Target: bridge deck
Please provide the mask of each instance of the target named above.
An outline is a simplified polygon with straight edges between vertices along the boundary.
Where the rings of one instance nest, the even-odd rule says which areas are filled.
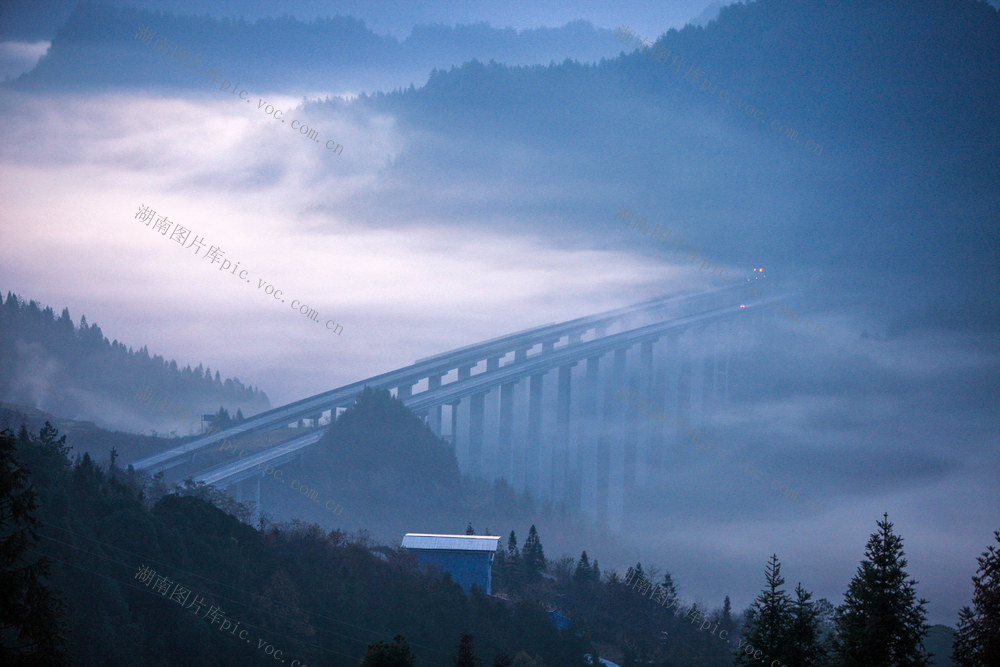
[[[697,297],[729,291],[728,287],[692,295],[662,298],[555,325],[546,325],[474,346],[427,358],[408,367],[388,372],[261,413],[235,426],[194,440],[132,464],[138,470],[166,470],[193,460],[194,454],[203,449],[250,432],[274,431],[296,420],[313,416],[318,412],[351,405],[364,387],[391,388],[433,371],[491,357],[505,350],[527,349],[541,342],[551,341],[553,337],[584,330],[669,303],[683,303]],[[572,343],[471,375],[402,399],[409,409],[419,411],[486,391],[491,387],[623,347],[719,319],[737,316],[746,308],[751,308],[785,298],[778,296],[738,306],[723,307],[652,324],[586,341]],[[207,483],[234,482],[257,473],[246,471],[262,463],[274,465],[293,459],[299,450],[317,442],[311,435],[296,437],[257,453],[245,460],[216,467],[194,477]],[[255,462],[248,466],[242,463],[251,460]]]

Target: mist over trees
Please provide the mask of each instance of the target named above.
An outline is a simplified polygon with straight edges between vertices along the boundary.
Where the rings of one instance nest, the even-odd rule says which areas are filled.
[[[222,378],[220,372],[201,366],[180,368],[176,362],[150,353],[145,345],[136,350],[122,342],[107,339],[98,325],[81,316],[79,324],[74,324],[67,307],[57,317],[52,308],[8,292],[6,301],[0,295],[0,396],[4,402],[58,412],[61,417],[91,420],[118,426],[126,417],[116,418],[115,409],[133,415],[134,420],[145,418],[155,423],[171,417],[179,424],[183,421],[194,427],[201,412],[211,411],[216,406],[228,406],[234,411],[255,413],[270,407],[266,394],[257,388],[245,385],[237,378]]]
[[[561,27],[526,29],[496,28],[484,23],[450,26],[437,24],[417,25],[404,40],[374,33],[362,20],[346,15],[303,21],[290,16],[260,18],[252,23],[240,18],[217,19],[206,16],[179,16],[168,12],[113,6],[102,3],[78,3],[53,39],[51,48],[35,68],[7,85],[23,90],[111,87],[212,88],[199,76],[133,39],[141,24],[150,26],[157,34],[233,76],[251,89],[290,90],[323,88],[333,85],[337,91],[360,85],[366,89],[403,87],[412,82],[422,83],[433,67],[445,67],[475,58],[520,64],[573,58],[592,62],[616,52],[608,30],[596,28],[586,21],[575,21]],[[111,69],[94,65],[114,57],[120,66]]]
[[[434,661],[434,647],[453,646],[464,664],[514,663],[581,664],[585,653],[607,656],[627,666],[642,664],[673,666],[753,664],[763,656],[789,666],[929,664],[923,606],[907,573],[902,541],[885,517],[870,538],[866,554],[836,613],[826,600],[815,601],[801,583],[789,595],[776,555],[766,564],[763,591],[743,614],[735,615],[727,597],[716,609],[683,602],[672,574],[637,564],[624,575],[604,570],[583,550],[578,559],[546,557],[541,533],[531,524],[521,549],[514,529],[496,551],[492,598],[475,588],[468,596],[445,575],[422,571],[404,550],[375,545],[363,530],[355,536],[298,521],[276,525],[211,487],[190,484],[172,491],[126,469],[96,464],[87,454],[71,462],[66,439],[48,424],[38,434],[5,432],[0,443],[0,510],[0,528],[6,535],[32,525],[39,538],[0,541],[9,557],[0,577],[21,582],[34,563],[46,563],[51,569],[36,569],[31,585],[51,593],[44,613],[58,615],[38,641],[55,661],[63,627],[66,653],[75,664],[124,656],[154,665],[166,655],[195,664],[237,664],[254,656],[254,651],[166,600],[133,580],[142,564],[191,589],[290,654],[321,661],[325,651],[346,652],[365,664],[387,664],[405,654]],[[956,647],[956,665],[991,665],[995,549],[991,546],[981,559],[973,610],[963,609]],[[13,651],[10,630],[1,634],[4,649]],[[17,544],[36,545],[33,557]]]
[[[919,276],[936,276],[923,285],[964,322],[996,331],[995,294],[971,289],[960,299],[953,292],[995,274],[994,258],[975,237],[997,239],[988,210],[968,201],[997,203],[1000,108],[1000,82],[994,72],[1000,60],[1000,13],[977,0],[932,0],[814,4],[780,0],[728,5],[707,28],[691,26],[649,37],[663,61],[616,40],[624,54],[592,65],[571,62],[519,67],[476,61],[433,72],[423,87],[308,104],[305,108],[358,115],[390,111],[415,130],[433,130],[440,141],[425,141],[396,165],[397,177],[422,184],[431,164],[434,181],[469,179],[469,173],[512,190],[522,184],[506,161],[469,165],[457,150],[505,150],[499,145],[534,149],[521,168],[557,191],[550,200],[511,204],[510,214],[529,230],[539,209],[578,210],[580,215],[556,215],[546,222],[563,232],[591,228],[605,239],[607,224],[584,214],[587,206],[557,188],[562,182],[601,182],[629,196],[693,244],[732,260],[760,257],[789,271],[824,275],[824,290],[842,286],[908,290]],[[807,138],[825,147],[819,155],[805,148]],[[955,317],[934,319],[942,326],[955,326]],[[951,181],[957,190],[926,185]]]

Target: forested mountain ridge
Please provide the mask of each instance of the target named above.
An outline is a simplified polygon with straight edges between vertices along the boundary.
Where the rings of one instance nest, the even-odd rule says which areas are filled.
[[[506,119],[509,129],[519,128],[529,138],[535,126],[524,127],[519,117],[525,98],[537,101],[531,111],[544,110],[551,98],[571,93],[603,92],[604,109],[622,105],[623,98],[644,96],[653,104],[678,95],[719,105],[713,94],[718,87],[798,124],[802,132],[811,130],[825,147],[834,150],[846,139],[876,139],[891,144],[913,138],[906,131],[922,130],[928,121],[953,140],[974,128],[977,142],[996,138],[983,121],[996,118],[997,110],[986,105],[1000,94],[1000,81],[993,75],[1000,60],[1000,12],[979,0],[858,1],[843,3],[813,3],[800,0],[760,0],[754,3],[727,5],[707,28],[691,25],[659,35],[631,33],[653,47],[648,53],[637,49],[641,41],[611,37],[624,55],[595,64],[516,67],[468,63],[435,74],[425,87],[379,95],[399,100],[393,107],[426,120],[419,110],[452,106],[456,115],[481,110],[484,96],[500,104],[487,116]],[[858,112],[842,113],[846,101],[863,103]],[[888,136],[870,134],[871,123],[891,132]],[[466,104],[456,104],[455,92],[465,96]],[[657,45],[668,57],[656,59]],[[543,118],[555,130],[561,123]],[[712,85],[700,90],[705,79]],[[562,129],[564,137],[575,129]],[[794,33],[796,39],[780,39]]]
[[[610,209],[600,195],[561,184],[598,181],[667,226],[724,261],[756,261],[806,273],[822,272],[828,283],[864,280],[864,288],[908,285],[932,275],[927,288],[947,291],[1000,276],[993,247],[1000,241],[996,216],[1000,162],[1000,12],[979,0],[902,0],[817,3],[794,0],[761,0],[725,7],[710,25],[615,40],[625,55],[593,65],[565,62],[553,66],[514,67],[476,62],[433,73],[424,87],[363,97],[351,104],[336,99],[307,106],[364,115],[389,110],[418,131],[432,129],[438,139],[421,142],[395,163],[401,179],[417,179],[434,163],[436,180],[487,179],[501,189],[520,187],[516,174],[527,172],[540,192],[555,190],[555,197],[507,206],[506,214],[530,228],[541,211],[559,211],[546,224],[606,236],[612,213],[596,217],[590,211]],[[532,158],[517,164],[512,158],[473,165],[454,145],[469,153],[503,150],[500,143]],[[642,36],[650,37],[647,51],[636,51]],[[806,139],[823,148],[810,150]],[[948,181],[950,188],[930,187]]]
[[[239,410],[252,415],[271,406],[265,393],[234,378],[223,378],[219,372],[201,366],[180,368],[176,361],[150,354],[145,345],[137,350],[117,340],[109,341],[97,324],[89,324],[84,315],[76,325],[65,307],[58,317],[51,308],[8,292],[6,300],[0,294],[0,401],[49,411],[63,418],[92,421],[101,425],[145,431],[150,424],[162,431],[181,430],[183,435],[200,427],[199,416],[204,413],[215,413],[221,405],[234,413]]]
[[[494,567],[494,597],[475,589],[468,595],[448,578],[421,570],[403,549],[375,545],[363,530],[354,535],[300,522],[248,525],[252,511],[210,487],[190,485],[171,494],[128,470],[96,464],[88,455],[71,464],[65,438],[47,424],[38,434],[0,432],[0,502],[30,498],[28,514],[12,514],[18,526],[34,524],[37,533],[18,546],[8,542],[11,569],[42,560],[51,572],[40,580],[56,601],[56,622],[33,631],[64,638],[62,649],[73,664],[115,664],[128,660],[151,665],[255,664],[281,649],[287,663],[355,665],[394,636],[403,635],[419,664],[449,664],[462,635],[472,635],[474,652],[496,665],[510,664],[499,656],[515,656],[514,665],[587,665],[584,655],[596,653],[627,665],[654,664],[662,667],[729,666],[740,652],[796,664],[827,665],[839,639],[851,633],[849,604],[837,609],[797,585],[794,598],[784,589],[777,557],[772,557],[768,583],[747,613],[734,612],[727,597],[717,608],[689,602],[670,573],[636,564],[623,574],[604,569],[584,551],[578,558],[546,558],[541,535],[532,524],[521,547],[513,529],[498,550]],[[906,623],[932,631],[922,647],[908,638],[920,655],[932,646],[939,653],[931,665],[949,665],[951,628],[923,625],[920,602]],[[879,535],[873,533],[861,573],[907,565],[901,550],[881,560]],[[853,596],[899,596],[894,588],[852,586]],[[881,523],[897,548],[902,543],[887,520]],[[760,613],[763,604],[778,605],[775,618]],[[875,606],[891,614],[900,612],[894,605]],[[855,605],[874,604],[880,600],[852,599]],[[805,653],[815,656],[808,662],[795,661]]]
[[[446,664],[462,633],[473,633],[481,656],[526,651],[552,665],[583,666],[587,643],[572,632],[555,630],[539,604],[526,602],[511,605],[477,592],[468,597],[457,584],[419,571],[412,557],[397,549],[374,548],[361,531],[356,537],[301,523],[252,527],[205,501],[214,501],[247,520],[249,512],[210,488],[197,487],[180,494],[149,494],[138,477],[119,468],[102,467],[86,456],[71,465],[65,440],[50,426],[38,433],[0,434],[0,473],[26,468],[37,497],[38,540],[29,540],[29,562],[43,556],[51,562],[52,574],[45,583],[65,606],[57,630],[63,634],[72,664],[221,665],[273,664],[274,647],[283,651],[286,663],[356,665],[364,657],[368,645],[403,633],[418,657],[417,665]],[[222,632],[219,615],[249,632],[249,637]],[[259,639],[273,647],[266,656]]]
[[[546,62],[570,58],[593,62],[614,52],[609,30],[596,28],[586,21],[575,21],[562,27],[520,30],[494,28],[484,23],[450,26],[436,24],[415,26],[406,40],[375,34],[362,20],[344,15],[304,22],[289,16],[247,22],[241,18],[220,20],[204,16],[182,16],[127,7],[115,7],[98,3],[80,3],[58,31],[49,50],[35,68],[10,84],[13,88],[26,89],[121,87],[171,87],[209,89],[192,72],[134,38],[140,26],[148,26],[161,38],[185,48],[252,90],[299,92],[299,87],[323,90],[375,89],[386,82],[396,80],[392,88],[423,81],[433,67],[445,67],[475,58],[515,63]]]

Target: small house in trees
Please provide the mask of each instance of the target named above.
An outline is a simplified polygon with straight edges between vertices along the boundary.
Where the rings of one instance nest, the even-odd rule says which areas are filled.
[[[487,594],[491,593],[492,562],[500,540],[499,536],[423,534],[408,533],[404,536],[401,546],[409,552],[413,553],[422,567],[434,567],[449,574],[465,591],[469,591],[472,585],[477,585]]]

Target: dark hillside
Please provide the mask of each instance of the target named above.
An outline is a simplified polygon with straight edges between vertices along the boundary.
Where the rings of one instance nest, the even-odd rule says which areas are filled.
[[[150,354],[145,345],[137,350],[117,340],[109,341],[97,324],[89,324],[83,315],[78,326],[74,324],[67,308],[56,318],[53,309],[8,292],[5,303],[0,296],[0,400],[47,411],[66,419],[92,421],[101,426],[146,431],[152,426],[162,432],[178,431],[183,435],[201,428],[200,414],[215,413],[221,405],[234,414],[239,410],[249,415],[270,408],[266,394],[254,387],[245,385],[237,378],[222,378],[219,372],[201,366],[180,368],[176,361]]]

